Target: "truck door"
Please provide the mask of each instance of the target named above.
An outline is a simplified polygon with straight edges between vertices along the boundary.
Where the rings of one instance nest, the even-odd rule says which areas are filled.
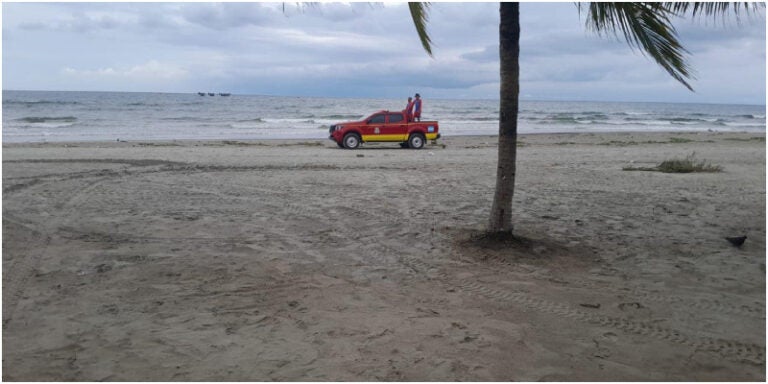
[[[362,129],[363,141],[380,141],[379,137],[384,129],[386,121],[386,115],[382,113],[373,115],[369,120],[368,118],[366,125]]]
[[[407,122],[404,117],[404,113],[389,113],[387,116],[387,122],[385,130],[381,133],[387,135],[381,140],[402,142],[407,140]]]

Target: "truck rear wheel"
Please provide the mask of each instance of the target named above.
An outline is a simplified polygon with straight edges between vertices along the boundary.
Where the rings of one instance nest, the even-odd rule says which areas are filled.
[[[419,133],[414,133],[409,137],[408,141],[408,145],[410,148],[417,149],[421,149],[424,147],[425,143],[425,139],[423,135]]]
[[[345,148],[350,149],[355,149],[359,147],[361,141],[359,136],[355,133],[347,133],[343,138],[343,144]]]

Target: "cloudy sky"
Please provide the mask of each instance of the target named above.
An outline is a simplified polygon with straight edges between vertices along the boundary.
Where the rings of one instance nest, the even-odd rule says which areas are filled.
[[[435,45],[432,59],[422,49],[405,3],[235,3],[2,3],[2,88],[8,90],[78,90],[180,92],[204,91],[270,95],[397,98],[417,92],[432,98],[498,98],[498,3],[433,3],[429,27]],[[740,20],[676,20],[680,39],[691,53],[690,62],[696,71],[695,94],[676,82],[649,59],[614,37],[602,38],[584,28],[584,16],[570,3],[525,3],[521,5],[521,98],[532,100],[651,101],[766,104],[766,27],[764,10]]]

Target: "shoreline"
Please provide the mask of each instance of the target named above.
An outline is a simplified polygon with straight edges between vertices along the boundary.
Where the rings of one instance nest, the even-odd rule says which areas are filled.
[[[452,136],[420,150],[401,149],[394,143],[375,143],[358,150],[342,150],[329,140],[59,143],[3,145],[3,380],[9,381],[765,381],[766,134],[701,132],[694,135],[657,133],[591,133],[519,135],[513,214],[517,241],[495,244],[479,236],[490,214],[497,162],[496,136]],[[625,167],[645,167],[692,154],[723,168],[721,172],[676,174],[626,171]],[[738,248],[725,238],[747,235]]]
[[[313,143],[332,142],[327,138],[320,139],[304,138],[265,138],[263,139],[210,139],[197,140],[193,139],[145,140],[121,140],[109,141],[105,140],[95,141],[62,141],[48,142],[44,141],[16,142],[3,142],[2,147],[7,148],[33,146],[102,146],[108,144],[122,145],[127,144],[143,144],[152,143],[161,144],[198,145],[218,143],[236,145],[244,143],[255,145],[261,143],[267,146],[296,143]],[[518,138],[533,137],[573,137],[606,136],[659,136],[678,135],[701,136],[734,136],[738,137],[745,136],[765,137],[767,132],[739,131],[671,131],[655,130],[653,131],[573,132],[563,132],[553,133],[547,132],[525,133],[518,133]],[[458,139],[464,138],[469,139],[479,138],[496,139],[499,135],[494,134],[490,135],[457,135],[440,137],[439,141]],[[367,145],[379,145],[387,143],[367,143]]]

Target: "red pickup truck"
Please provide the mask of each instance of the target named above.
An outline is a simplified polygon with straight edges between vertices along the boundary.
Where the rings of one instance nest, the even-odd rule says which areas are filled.
[[[400,142],[402,147],[409,147],[415,149],[423,148],[427,140],[433,140],[440,137],[438,123],[437,121],[408,122],[404,112],[395,112],[382,110],[360,121],[338,123],[330,126],[330,137],[340,148],[355,149],[365,142]]]

